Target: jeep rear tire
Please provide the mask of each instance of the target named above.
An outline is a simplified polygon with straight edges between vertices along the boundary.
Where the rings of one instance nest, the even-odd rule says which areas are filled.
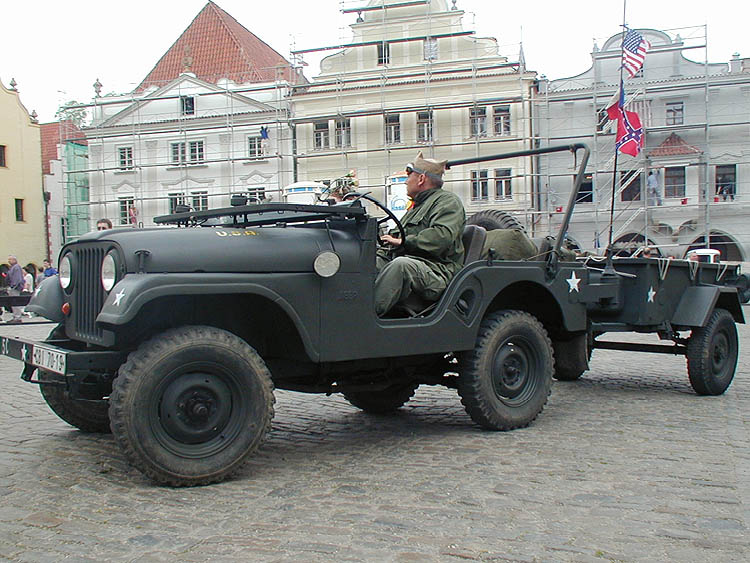
[[[106,400],[97,401],[81,400],[72,399],[67,388],[65,376],[49,371],[39,370],[39,379],[50,383],[40,383],[39,388],[44,399],[50,408],[60,419],[84,432],[91,433],[107,433],[111,432],[108,411],[108,404]]]
[[[395,411],[408,402],[413,396],[418,386],[415,382],[404,385],[396,385],[380,390],[354,391],[343,393],[346,400],[354,406],[366,412],[374,414],[382,414]]]
[[[738,357],[738,339],[736,325],[732,316],[726,309],[717,308],[712,313],[705,327],[694,329],[688,342],[687,357],[688,374],[691,385],[698,395],[719,395],[725,392],[731,383],[735,373]]]
[[[167,331],[146,342],[130,354],[114,382],[110,403],[110,417],[114,436],[129,460],[134,466],[156,482],[172,486],[190,486],[218,482],[237,472],[266,438],[273,415],[273,387],[269,371],[257,352],[237,336],[217,328],[202,326],[190,326]]]
[[[489,430],[509,430],[528,426],[544,408],[551,388],[554,365],[552,345],[545,329],[537,319],[526,312],[516,311],[499,311],[490,315],[482,321],[474,350],[462,354],[459,367],[458,391],[466,411],[476,423]]]

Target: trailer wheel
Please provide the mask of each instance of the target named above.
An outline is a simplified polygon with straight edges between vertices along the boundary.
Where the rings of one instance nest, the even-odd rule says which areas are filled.
[[[39,383],[40,391],[44,399],[50,408],[60,419],[84,432],[91,433],[107,433],[111,432],[108,411],[108,404],[106,400],[97,401],[75,400],[70,397],[66,384],[65,376],[44,370],[40,370],[39,376],[41,381],[49,381],[50,383]]]
[[[712,313],[705,327],[694,329],[688,342],[687,359],[688,374],[691,385],[698,395],[719,395],[725,392],[733,380],[738,358],[738,339],[736,326],[733,317],[726,309],[716,308]]]
[[[462,354],[459,368],[458,391],[466,411],[475,422],[485,428],[493,430],[508,430],[528,426],[544,408],[550,392],[554,365],[552,344],[545,329],[537,319],[528,313],[519,311],[498,311],[483,319],[474,350]]]
[[[360,391],[355,391],[343,393],[346,400],[354,406],[366,412],[376,414],[381,414],[391,412],[396,410],[408,402],[413,396],[418,386],[415,382],[404,385],[395,385],[382,390]]]
[[[146,342],[130,355],[114,381],[110,404],[110,417],[115,438],[132,464],[156,482],[172,486],[190,486],[218,482],[237,472],[264,440],[269,430],[273,413],[273,388],[269,371],[257,352],[237,336],[217,328],[202,326],[190,326],[167,331]]]

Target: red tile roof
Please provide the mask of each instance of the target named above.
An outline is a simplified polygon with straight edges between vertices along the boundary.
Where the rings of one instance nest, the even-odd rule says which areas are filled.
[[[293,82],[294,73],[289,62],[280,54],[248,30],[210,0],[134,91],[139,92],[151,86],[163,86],[176,78],[183,72],[192,72],[200,79],[213,84],[223,78],[228,78],[237,83],[274,81],[277,77],[277,71],[281,66],[280,78]]]
[[[703,152],[696,147],[688,144],[678,135],[676,133],[672,133],[656,148],[650,152],[648,156],[675,156],[701,154]]]
[[[61,140],[73,142],[77,144],[86,145],[87,143],[80,131],[69,119],[64,121],[40,124],[42,163],[43,174],[50,174],[50,160],[58,160],[57,147]]]

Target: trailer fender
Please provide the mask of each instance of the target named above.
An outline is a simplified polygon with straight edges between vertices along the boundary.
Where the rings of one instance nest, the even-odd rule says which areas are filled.
[[[737,293],[735,288],[712,286],[693,286],[685,290],[671,320],[673,326],[702,327],[706,325],[711,314],[717,306],[730,311],[736,323],[744,323],[744,317]]]

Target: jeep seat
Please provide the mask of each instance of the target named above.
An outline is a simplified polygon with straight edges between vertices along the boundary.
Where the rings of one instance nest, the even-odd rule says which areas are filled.
[[[485,228],[475,225],[466,225],[462,235],[462,240],[464,248],[464,265],[474,262],[480,259],[486,238],[486,232]],[[404,313],[411,317],[422,316],[432,309],[436,301],[430,301],[423,296],[413,292],[407,299],[396,305],[392,310],[399,316]]]

